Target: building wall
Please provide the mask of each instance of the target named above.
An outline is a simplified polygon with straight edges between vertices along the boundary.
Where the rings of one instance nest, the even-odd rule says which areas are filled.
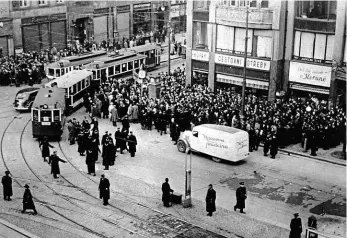
[[[10,17],[10,2],[8,1],[0,1],[0,55],[11,55],[14,53],[13,44],[13,36],[12,31],[13,33],[13,27],[12,20]]]

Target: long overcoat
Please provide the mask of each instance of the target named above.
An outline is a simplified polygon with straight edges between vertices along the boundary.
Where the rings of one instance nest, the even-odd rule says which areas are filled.
[[[291,221],[290,226],[291,230],[290,233],[289,238],[299,238],[301,237],[302,229],[302,225],[301,218],[296,217],[298,218],[293,218]]]
[[[2,179],[3,189],[3,193],[4,197],[7,196],[11,196],[13,195],[12,186],[12,178],[9,176],[3,176]]]
[[[110,197],[110,184],[108,179],[106,178],[101,178],[100,181],[99,185],[100,199],[104,198],[105,199],[109,199]]]
[[[170,195],[171,197],[170,193],[174,191],[170,188],[170,186],[168,182],[164,182],[162,185],[162,192],[163,192],[162,196],[162,200],[164,203],[168,203],[170,200]]]
[[[212,188],[210,189],[208,189],[205,201],[206,201],[206,211],[209,212],[215,212],[216,210],[215,199],[216,201],[216,193],[214,189]]]
[[[35,209],[35,207],[30,189],[26,188],[23,196],[23,208],[26,209]]]
[[[128,145],[129,151],[130,153],[135,152],[136,152],[137,139],[136,138],[134,135],[129,135],[128,140]]]
[[[237,202],[236,207],[240,209],[246,208],[245,207],[245,201],[247,197],[246,190],[246,188],[244,187],[239,187],[236,191],[236,196]]]
[[[49,144],[49,142],[45,140],[44,140],[40,142],[39,147],[42,147],[42,156],[43,158],[51,156],[50,155],[50,149],[48,148],[53,148],[53,146]]]
[[[110,111],[110,116],[111,114],[110,120],[113,122],[117,122],[119,118],[118,116],[118,112],[116,108],[114,107],[116,106],[113,106]]]
[[[51,164],[51,174],[60,174],[60,170],[59,163],[60,162],[66,163],[67,162],[61,159],[57,156],[53,154],[49,158],[49,164]]]

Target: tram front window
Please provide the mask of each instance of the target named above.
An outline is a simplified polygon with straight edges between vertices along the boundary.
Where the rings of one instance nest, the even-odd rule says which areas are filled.
[[[60,70],[61,69],[56,69],[56,77],[60,77],[61,74],[59,73],[61,73]]]
[[[41,110],[40,117],[41,121],[46,122],[52,121],[51,120],[52,116],[52,112],[49,110]]]
[[[54,76],[54,69],[50,68],[48,68],[48,75],[50,76]]]
[[[95,70],[91,71],[93,72],[93,79],[96,79],[96,71]]]
[[[54,110],[53,113],[54,117],[54,121],[60,121],[60,110]]]

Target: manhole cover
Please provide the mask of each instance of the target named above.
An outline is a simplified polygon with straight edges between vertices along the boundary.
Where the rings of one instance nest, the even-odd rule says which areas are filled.
[[[344,155],[345,154],[341,151],[333,151],[335,152],[331,153],[331,156],[335,158],[342,159],[340,160],[345,160]]]

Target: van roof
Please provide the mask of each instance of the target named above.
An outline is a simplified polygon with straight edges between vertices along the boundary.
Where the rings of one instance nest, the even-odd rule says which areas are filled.
[[[208,128],[217,130],[233,134],[240,132],[244,132],[243,130],[232,127],[220,125],[212,124],[201,124],[203,125],[199,125],[194,128]]]

